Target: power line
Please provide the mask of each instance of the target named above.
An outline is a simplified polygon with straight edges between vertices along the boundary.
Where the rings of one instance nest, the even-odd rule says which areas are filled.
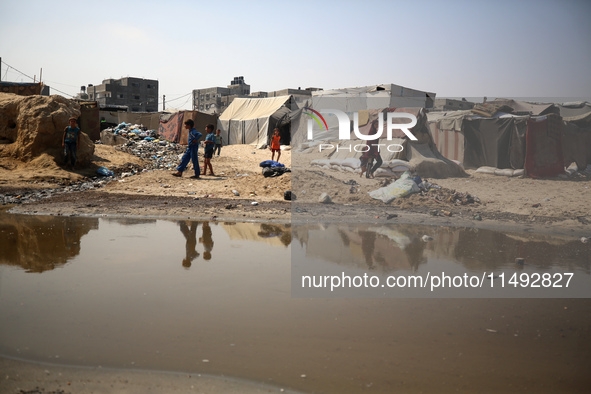
[[[12,68],[12,69],[29,78],[32,80],[36,80],[34,78],[26,74],[12,66],[8,64],[2,60],[2,63],[8,67],[8,68]]]

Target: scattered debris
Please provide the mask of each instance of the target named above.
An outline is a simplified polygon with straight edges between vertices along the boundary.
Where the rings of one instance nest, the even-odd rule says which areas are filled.
[[[326,204],[330,204],[332,203],[332,199],[331,198],[327,193],[323,192],[320,196],[318,200],[321,203]]]

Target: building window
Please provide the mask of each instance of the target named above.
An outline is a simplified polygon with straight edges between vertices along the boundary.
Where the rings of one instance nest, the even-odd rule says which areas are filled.
[[[131,83],[132,87],[139,87],[139,83],[133,82]]]
[[[138,95],[134,95],[134,99],[137,100],[141,99],[140,98],[140,96]]]
[[[123,94],[119,94],[118,93],[117,98],[122,99],[124,99],[125,98]]]

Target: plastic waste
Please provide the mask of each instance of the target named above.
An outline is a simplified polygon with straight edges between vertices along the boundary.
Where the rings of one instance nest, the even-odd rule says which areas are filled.
[[[404,197],[410,194],[415,193],[420,191],[419,187],[415,181],[411,178],[409,172],[405,171],[399,179],[389,185],[373,191],[369,192],[369,194],[372,198],[380,200],[385,203],[389,203],[395,199],[398,198]]]
[[[102,176],[113,176],[114,174],[114,172],[105,167],[99,167],[97,170],[97,174],[101,175]]]

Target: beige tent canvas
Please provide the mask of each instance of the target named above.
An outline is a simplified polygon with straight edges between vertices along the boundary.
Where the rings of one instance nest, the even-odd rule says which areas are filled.
[[[289,115],[291,111],[291,96],[278,96],[280,97],[262,98],[236,98],[221,115],[218,121],[218,129],[220,129],[225,144],[248,144],[260,147],[268,144],[270,135],[276,126],[280,129],[281,137],[281,144],[285,145],[290,144]]]

